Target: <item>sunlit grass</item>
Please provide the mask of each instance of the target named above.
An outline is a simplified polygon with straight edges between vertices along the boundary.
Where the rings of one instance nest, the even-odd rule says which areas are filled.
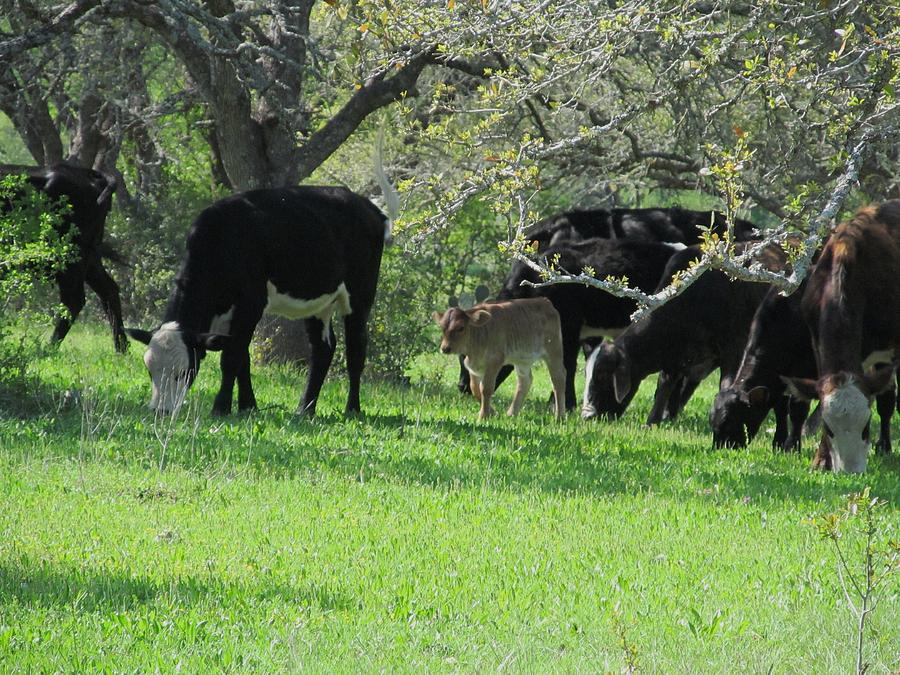
[[[617,671],[624,663],[615,625],[619,624],[649,672],[848,672],[854,661],[853,625],[835,570],[833,553],[804,519],[838,507],[843,495],[867,485],[888,501],[886,529],[900,532],[900,461],[873,458],[866,476],[836,476],[808,471],[809,439],[803,456],[774,454],[763,437],[744,451],[712,451],[705,417],[715,384],[707,381],[677,424],[649,430],[640,426],[649,408],[652,383],[646,383],[625,419],[614,423],[553,422],[544,400],[550,388],[542,371],[521,417],[476,423],[477,405],[453,388],[455,360],[436,355],[422,360],[409,387],[366,381],[363,390],[364,418],[344,419],[345,382],[337,372],[329,377],[313,421],[293,416],[305,377],[286,368],[254,368],[259,413],[222,419],[208,415],[219,374],[216,359],[209,359],[178,418],[158,420],[145,408],[150,386],[137,350],[116,357],[103,332],[81,328],[54,355],[38,363],[26,415],[7,413],[0,418],[0,671],[175,670],[402,670]],[[875,673],[900,669],[900,582],[884,588],[872,622],[868,657]],[[509,400],[511,386],[505,385],[498,407]]]

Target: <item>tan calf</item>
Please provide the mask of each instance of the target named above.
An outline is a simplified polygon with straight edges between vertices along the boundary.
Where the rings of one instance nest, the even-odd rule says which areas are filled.
[[[531,366],[541,358],[547,363],[553,387],[556,415],[560,420],[564,413],[565,373],[559,315],[546,297],[479,304],[469,310],[452,307],[442,314],[435,311],[433,318],[442,330],[441,352],[466,355],[465,364],[470,372],[471,389],[481,405],[479,419],[484,419],[492,414],[491,401],[498,372],[504,364],[513,364],[517,377],[517,386],[513,400],[507,412],[511,416],[516,415],[521,409],[532,382]]]

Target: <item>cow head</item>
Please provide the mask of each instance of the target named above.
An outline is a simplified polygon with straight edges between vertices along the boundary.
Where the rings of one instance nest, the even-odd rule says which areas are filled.
[[[710,425],[713,431],[714,447],[745,447],[757,432],[769,409],[770,394],[768,388],[760,386],[745,390],[735,385],[721,389],[715,397],[709,416]]]
[[[177,322],[167,322],[154,331],[127,328],[126,331],[130,337],[148,346],[143,358],[151,377],[152,391],[149,406],[152,410],[166,414],[173,413],[179,409],[198,372],[200,363],[207,351],[218,351],[224,348],[228,340],[228,336],[211,333],[195,333],[182,329]]]
[[[887,365],[875,369],[864,375],[858,375],[843,371],[826,375],[817,381],[803,378],[783,378],[792,395],[804,400],[820,399],[821,404],[823,428],[831,454],[831,465],[834,472],[845,472],[862,473],[866,468],[870,442],[869,435],[872,398],[893,386],[894,365]]]
[[[440,348],[443,353],[466,354],[469,335],[472,327],[480,327],[488,323],[491,318],[490,312],[476,307],[469,310],[464,310],[458,307],[451,307],[442,314],[434,311],[432,317],[442,330],[442,338]]]
[[[631,382],[630,363],[624,351],[612,342],[602,342],[592,353],[586,365],[586,377],[582,410],[582,419],[593,419],[599,416],[611,419],[618,418],[626,409],[635,392],[631,390]]]

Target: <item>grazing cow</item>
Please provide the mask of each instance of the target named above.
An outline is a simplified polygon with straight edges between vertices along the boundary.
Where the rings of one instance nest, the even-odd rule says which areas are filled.
[[[68,315],[57,319],[52,339],[55,344],[63,340],[85,304],[85,282],[93,289],[100,301],[111,327],[116,351],[125,353],[128,343],[123,325],[119,288],[103,266],[102,257],[115,257],[111,250],[103,241],[106,217],[111,207],[113,194],[117,184],[115,178],[97,171],[62,163],[47,167],[37,167],[10,165],[0,165],[0,176],[23,175],[28,185],[46,194],[55,201],[65,197],[71,207],[65,211],[62,221],[63,233],[75,229],[74,243],[77,248],[77,256],[55,275],[61,302],[68,309]],[[0,203],[0,210],[6,207]]]
[[[727,386],[737,371],[752,319],[768,288],[762,284],[729,280],[722,272],[712,271],[704,274],[690,287],[646,318],[628,327],[611,343],[603,344],[590,356],[583,405],[583,417],[616,416],[633,398],[642,380],[654,372],[662,372],[648,424],[655,424],[662,420],[666,409],[679,411],[701,380],[718,367],[722,384]],[[672,257],[663,279],[669,279],[672,272],[687,266],[700,252],[695,249],[688,249]],[[764,264],[771,269],[783,268],[786,259],[780,249],[770,248],[765,251]],[[670,401],[674,393],[676,401]]]
[[[781,376],[815,376],[816,366],[809,331],[801,315],[800,300],[805,285],[786,298],[775,288],[770,289],[754,316],[740,366],[733,381],[718,392],[710,412],[710,423],[715,447],[745,447],[756,434],[770,409],[774,409],[777,423],[772,445],[785,451],[799,450],[802,426],[808,414],[810,403],[785,396],[786,387]],[[788,414],[791,424],[788,428]]]
[[[638,239],[646,241],[679,242],[689,245],[700,243],[701,227],[712,227],[713,231],[721,235],[726,231],[727,223],[724,214],[714,211],[695,211],[674,207],[665,208],[573,210],[545,218],[526,230],[525,239],[536,244],[538,253],[548,247],[562,243],[594,238],[621,239]],[[750,221],[734,219],[734,236],[736,240],[746,240],[754,237],[754,226]]]
[[[375,296],[383,245],[390,232],[388,219],[368,200],[343,188],[302,186],[254,190],[222,199],[204,210],[193,223],[187,238],[187,249],[160,327],[153,331],[129,329],[129,335],[149,346],[143,358],[152,378],[151,408],[166,413],[179,407],[207,351],[221,351],[221,385],[214,402],[212,414],[230,414],[235,380],[238,386],[238,408],[242,411],[257,407],[251,384],[249,346],[255,327],[265,310],[292,319],[304,318],[311,349],[308,382],[297,413],[314,415],[317,399],[334,354],[335,338],[332,320],[335,315],[344,317],[347,368],[350,384],[346,412],[360,413],[359,388],[367,344],[366,324]]]
[[[820,398],[824,432],[813,462],[816,468],[829,468],[836,472],[865,472],[869,447],[870,408],[873,397],[893,386],[895,364],[889,364],[866,372],[862,355],[876,353],[880,362],[890,362],[900,351],[900,199],[859,210],[852,219],[842,224],[833,232],[809,278],[801,305],[804,318],[811,332],[818,370],[818,379],[787,378],[792,394],[809,399]]]
[[[465,364],[470,374],[471,389],[480,402],[479,420],[492,415],[491,398],[494,392],[497,375],[504,364],[511,364],[515,369],[517,377],[516,392],[507,413],[510,417],[519,413],[532,383],[531,366],[540,358],[547,363],[553,387],[557,419],[564,415],[563,396],[565,376],[560,318],[550,301],[544,298],[532,298],[479,304],[469,310],[451,308],[442,313],[434,312],[433,318],[442,330],[441,352],[446,353],[465,354]]]

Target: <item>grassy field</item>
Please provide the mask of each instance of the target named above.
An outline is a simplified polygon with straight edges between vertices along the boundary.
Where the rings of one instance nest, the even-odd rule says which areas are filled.
[[[620,671],[632,651],[642,672],[847,673],[855,663],[855,626],[837,575],[835,552],[805,520],[840,507],[846,494],[866,486],[890,503],[883,511],[882,536],[900,534],[900,460],[873,458],[865,476],[836,476],[808,471],[812,440],[806,440],[803,457],[772,454],[765,437],[743,451],[712,451],[705,418],[715,385],[706,382],[677,425],[648,430],[640,425],[649,408],[652,383],[646,383],[628,415],[617,423],[553,422],[541,402],[549,389],[542,371],[522,417],[475,424],[476,404],[452,388],[455,360],[438,356],[424,359],[410,388],[366,381],[363,392],[364,419],[343,419],[345,381],[334,372],[327,382],[314,421],[293,416],[304,378],[285,368],[255,368],[259,413],[221,420],[209,416],[219,368],[208,360],[179,418],[157,420],[145,409],[150,384],[136,347],[125,358],[113,355],[106,332],[78,326],[59,352],[36,364],[31,399],[0,415],[0,672],[201,671]],[[900,576],[880,588],[880,601],[867,630],[866,656],[876,674],[900,670]]]

